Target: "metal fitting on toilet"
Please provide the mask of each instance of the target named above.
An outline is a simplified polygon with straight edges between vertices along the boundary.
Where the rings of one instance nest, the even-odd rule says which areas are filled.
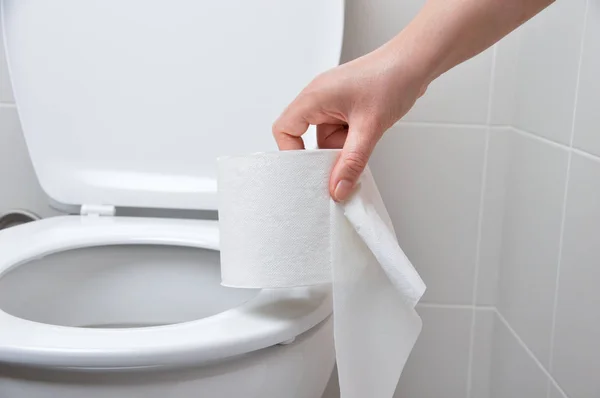
[[[1,230],[38,220],[40,220],[40,217],[34,213],[27,210],[18,209],[14,209],[4,213],[0,214],[0,230]]]

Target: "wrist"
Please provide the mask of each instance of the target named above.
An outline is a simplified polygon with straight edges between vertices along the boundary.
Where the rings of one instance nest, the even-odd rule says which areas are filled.
[[[410,73],[411,77],[420,83],[424,90],[429,84],[443,73],[446,56],[441,40],[432,33],[424,33],[422,29],[416,23],[408,26],[390,42],[400,58],[403,65],[404,73]]]
[[[434,48],[427,46],[422,46],[419,41],[411,31],[407,28],[375,52],[380,52],[380,58],[384,59],[383,63],[387,64],[388,74],[392,80],[388,81],[406,95],[408,90],[413,92],[415,96],[419,97],[423,95],[429,84],[439,76],[438,71],[441,65],[440,58],[437,52]],[[408,82],[410,87],[407,87]]]

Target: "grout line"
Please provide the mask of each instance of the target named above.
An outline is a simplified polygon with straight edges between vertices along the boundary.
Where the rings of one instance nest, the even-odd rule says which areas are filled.
[[[428,122],[411,122],[399,121],[394,126],[434,127],[449,128],[475,128],[479,129],[484,128],[492,130],[497,129],[509,129],[515,133],[538,141],[539,142],[564,150],[569,151],[592,160],[600,162],[600,155],[596,155],[581,149],[575,147],[571,147],[567,144],[561,143],[512,125],[507,125],[499,124],[495,125],[465,124],[448,123]],[[8,106],[15,106],[11,103],[4,103]]]
[[[498,309],[496,307],[495,311],[498,318],[509,331],[517,341],[518,343],[526,352],[548,379],[549,381],[548,387],[551,383],[565,398],[567,395],[552,376],[550,373],[537,358],[533,352],[529,348],[521,338],[511,326]],[[548,392],[549,394],[549,387]]]
[[[16,108],[16,104],[13,102],[0,102],[0,108]]]
[[[484,206],[487,181],[487,177],[489,166],[489,150],[491,134],[488,127],[485,134],[484,155],[482,169],[481,186],[479,202],[477,233],[475,253],[475,267],[473,276],[472,299],[473,310],[470,328],[470,335],[469,352],[467,374],[467,391],[466,398],[471,398],[473,365],[474,357],[474,352],[476,324],[476,315],[475,306],[477,302],[479,273],[481,258],[481,249],[483,232],[484,216]]]
[[[481,250],[484,219],[484,206],[487,183],[487,177],[489,166],[489,151],[491,136],[491,121],[493,105],[493,97],[495,89],[495,80],[498,45],[495,44],[492,51],[492,61],[490,70],[488,100],[486,119],[486,127],[482,171],[478,215],[477,233],[475,255],[475,267],[473,277],[472,297],[471,301],[473,306],[477,304],[479,272],[481,260]],[[467,390],[466,398],[471,398],[472,392],[473,367],[476,324],[476,311],[474,307],[472,314],[470,329],[470,336],[466,386]]]
[[[489,86],[487,110],[486,115],[486,127],[490,127],[491,123],[493,106],[493,98],[495,90],[495,83],[496,67],[498,48],[498,43],[496,43],[493,48],[490,72],[490,78],[488,84]]]
[[[592,154],[588,152],[581,150],[577,148],[572,148],[572,151],[573,153],[586,158],[593,161],[600,162],[600,156]]]
[[[559,289],[560,277],[563,257],[564,239],[569,187],[570,183],[574,139],[576,127],[577,106],[579,97],[583,59],[587,26],[588,21],[590,0],[586,0],[579,52],[578,66],[576,80],[575,93],[569,144],[569,151],[563,200],[559,242],[558,260],[556,272],[554,296],[552,319],[550,340],[549,363],[549,371],[553,373],[554,363],[554,348],[556,336],[556,329]],[[550,378],[547,387],[547,398],[551,397],[551,382],[552,378]]]
[[[571,148],[567,145],[553,140],[522,129],[514,126],[511,126],[514,132],[521,135],[532,139],[545,144],[561,149],[569,151]]]
[[[491,306],[480,306],[457,304],[430,303],[418,303],[417,308],[445,309],[454,310],[472,310],[495,311],[495,307]]]
[[[579,53],[578,66],[576,78],[575,94],[573,110],[572,118],[572,122],[570,138],[570,142],[569,146],[572,148],[573,147],[575,131],[576,124],[577,106],[579,98],[580,85],[581,79],[581,72],[582,68],[586,33],[588,21],[589,8],[590,4],[590,0],[586,0],[586,3],[584,11],[584,17],[582,29]]]
[[[494,312],[496,311],[496,307],[495,306],[487,305],[485,305],[480,306],[473,306],[473,309],[476,311],[489,311]]]
[[[595,161],[600,162],[600,155],[596,155],[575,147],[569,147],[568,145],[557,142],[544,137],[539,136],[535,134],[521,129],[513,126],[509,127],[514,132],[518,134],[538,141],[539,142],[570,152],[572,152],[580,156],[585,157],[591,160]]]
[[[556,325],[558,302],[558,298],[560,277],[560,273],[562,266],[562,262],[564,242],[564,235],[566,219],[567,206],[571,172],[572,158],[572,152],[570,151],[568,155],[566,175],[561,214],[558,257],[556,268],[555,285],[553,301],[552,319],[551,324],[549,347],[549,371],[553,372],[555,334],[556,330]],[[550,398],[550,381],[547,390],[547,398]]]
[[[488,128],[488,125],[484,124],[472,123],[474,124],[466,123],[440,122],[433,122],[411,121],[405,121],[401,119],[401,120],[395,123],[395,126],[403,126],[426,127],[435,127],[456,128],[477,129]],[[500,124],[494,127],[502,127]]]

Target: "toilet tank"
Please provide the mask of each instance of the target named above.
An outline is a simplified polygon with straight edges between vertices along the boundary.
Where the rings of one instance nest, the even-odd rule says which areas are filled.
[[[193,209],[216,209],[216,157],[220,156],[276,149],[270,127],[282,110],[315,75],[338,64],[342,41],[344,2],[339,0],[2,0],[3,31],[13,89],[26,141],[39,181],[48,195],[59,203]]]

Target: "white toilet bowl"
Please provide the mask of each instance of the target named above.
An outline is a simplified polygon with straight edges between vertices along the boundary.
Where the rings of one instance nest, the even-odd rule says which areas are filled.
[[[127,218],[94,218],[83,220],[78,216],[52,218],[0,231],[0,397],[197,397],[320,397],[330,375],[335,358],[332,340],[330,291],[328,287],[309,287],[266,291],[233,289],[220,286],[217,222]]]
[[[51,199],[71,215],[41,220],[0,231],[0,398],[90,397],[320,398],[334,365],[330,287],[323,286],[270,290],[245,290],[220,287],[218,221],[200,220],[206,213],[218,211],[216,157],[276,149],[269,127],[285,106],[317,74],[338,64],[341,50],[344,0],[235,0],[213,1],[179,0],[0,0],[4,38],[11,80],[26,143],[39,183]],[[190,219],[159,218],[180,210]],[[138,217],[119,217],[121,210],[137,211]],[[149,211],[155,218],[138,216]]]

